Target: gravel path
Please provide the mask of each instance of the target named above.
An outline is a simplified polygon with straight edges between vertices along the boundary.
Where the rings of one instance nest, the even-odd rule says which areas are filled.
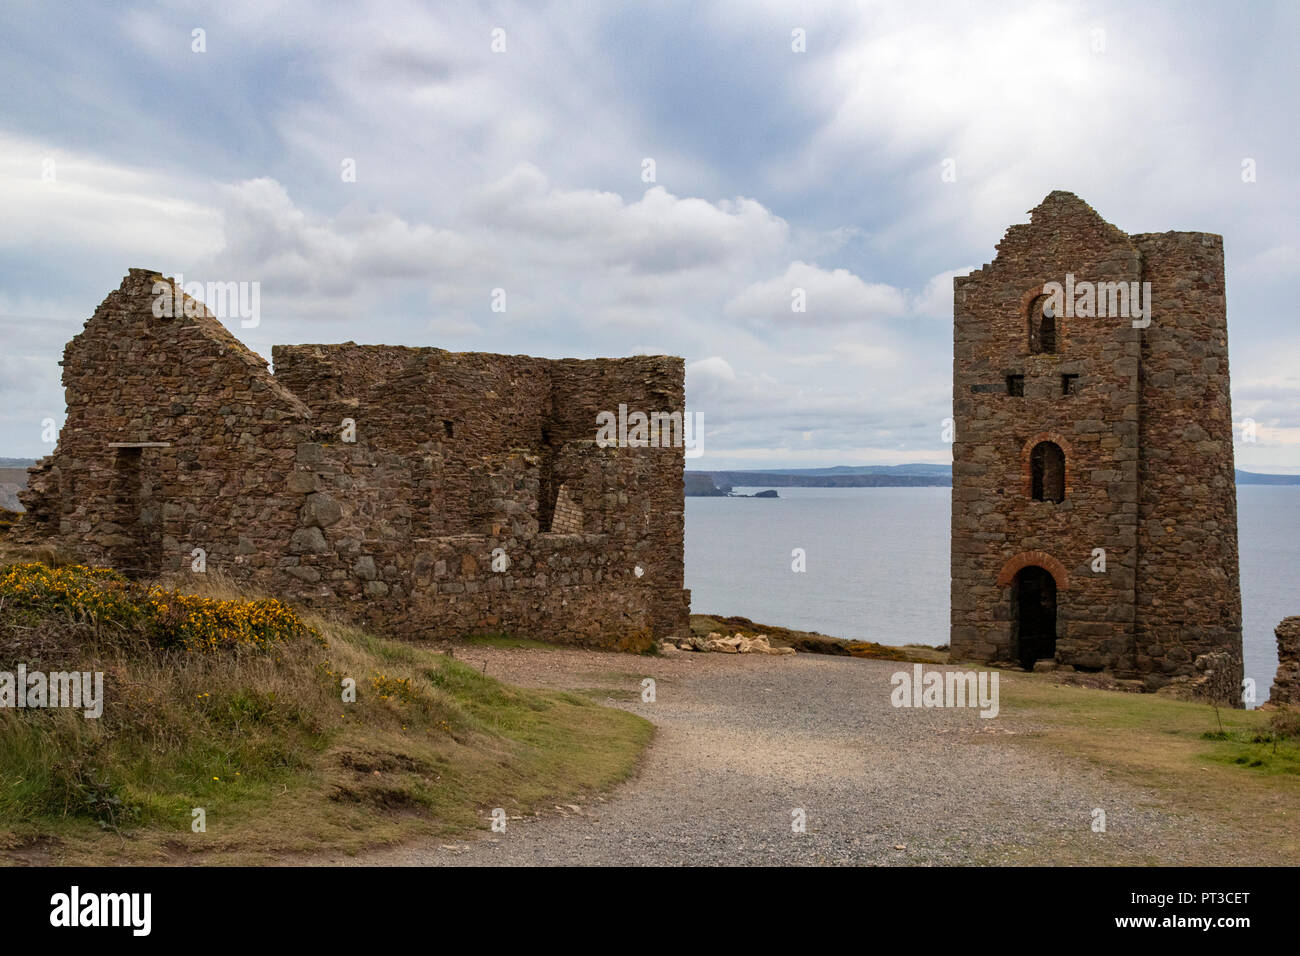
[[[666,660],[573,650],[456,648],[457,656],[502,679],[523,685],[577,688],[618,687],[624,699],[607,700],[654,721],[659,730],[638,775],[606,797],[509,822],[505,833],[484,832],[464,843],[412,845],[351,858],[339,856],[318,861],[334,865],[848,865],[1159,862],[1168,864],[1230,862],[1231,837],[1209,822],[1178,816],[1155,795],[1108,781],[1105,772],[1080,760],[1053,755],[1016,737],[1034,729],[1006,714],[986,721],[975,710],[892,708],[890,675],[912,665],[814,655],[783,656],[688,654]],[[656,702],[640,701],[640,679],[656,679]],[[1091,831],[1093,808],[1106,811],[1106,833]],[[796,808],[806,815],[806,833],[791,830]]]

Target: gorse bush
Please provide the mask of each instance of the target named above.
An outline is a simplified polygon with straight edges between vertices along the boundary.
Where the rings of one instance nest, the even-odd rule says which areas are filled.
[[[324,642],[319,632],[302,622],[292,608],[276,599],[266,598],[251,601],[235,600],[218,600],[156,589],[150,589],[147,598],[151,612],[149,631],[151,642],[160,647],[212,650],[235,646],[265,650],[280,642],[301,636],[310,636]]]
[[[415,691],[409,678],[397,678],[382,674],[377,674],[370,679],[372,688],[380,700],[386,700],[395,699],[409,702],[415,698]]]
[[[36,563],[12,565],[0,573],[0,608],[65,617],[70,623],[88,625],[102,636],[132,633],[142,635],[157,648],[212,651],[230,648],[265,650],[284,641],[307,635],[323,642],[319,631],[302,622],[292,608],[276,599],[220,600],[132,582],[115,571],[75,565],[55,568]]]
[[[110,569],[96,569],[78,565],[54,568],[38,563],[10,565],[0,573],[0,605],[8,610],[24,610],[43,615],[53,612],[60,613],[73,623],[86,623],[94,626],[115,625],[124,628],[135,627],[144,620],[137,596],[130,593],[128,580]]]

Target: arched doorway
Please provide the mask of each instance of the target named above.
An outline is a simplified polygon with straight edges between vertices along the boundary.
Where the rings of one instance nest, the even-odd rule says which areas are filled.
[[[1015,575],[1011,590],[1012,612],[1012,655],[1027,669],[1032,669],[1035,661],[1054,657],[1056,649],[1057,584],[1051,573],[1039,566],[1030,565],[1023,568]]]

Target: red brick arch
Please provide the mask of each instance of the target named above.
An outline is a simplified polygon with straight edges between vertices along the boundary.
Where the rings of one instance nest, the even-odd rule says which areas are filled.
[[[1028,550],[1020,553],[1009,559],[1003,566],[996,580],[998,586],[1009,586],[1019,571],[1026,567],[1033,566],[1041,567],[1053,576],[1058,590],[1068,589],[1068,577],[1067,570],[1061,562],[1047,553],[1039,550]]]
[[[1050,281],[1057,281],[1055,280],[1045,280],[1035,284],[1027,289],[1022,295],[1020,300],[1019,313],[1022,318],[1029,319],[1029,308],[1033,301],[1041,295],[1045,295],[1044,288]],[[1061,278],[1063,284],[1064,275]]]
[[[1064,482],[1066,499],[1071,498],[1073,491],[1074,463],[1074,452],[1068,440],[1057,432],[1045,431],[1036,434],[1026,441],[1022,447],[1021,456],[1021,470],[1023,482],[1023,494],[1027,499],[1032,493],[1032,480],[1031,459],[1033,448],[1043,441],[1052,442],[1059,446],[1064,454],[1065,462]]]

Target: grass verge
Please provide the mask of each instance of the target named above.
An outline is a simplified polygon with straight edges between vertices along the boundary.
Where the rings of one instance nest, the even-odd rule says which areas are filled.
[[[626,711],[598,706],[584,694],[513,688],[433,650],[383,639],[333,621],[242,610],[250,601],[218,583],[189,598],[185,622],[172,620],[174,605],[159,613],[144,592],[114,577],[93,578],[67,568],[62,589],[42,589],[34,571],[21,575],[23,596],[0,583],[0,654],[0,671],[98,671],[104,674],[104,715],[88,720],[80,710],[0,708],[0,863],[262,863],[322,851],[352,852],[422,836],[441,836],[486,827],[493,808],[518,817],[546,804],[578,801],[629,776],[653,733],[653,725]],[[225,626],[222,613],[247,622],[257,640],[208,641]],[[344,702],[344,679],[355,681],[355,702]],[[206,830],[195,833],[199,809]],[[95,612],[110,605],[117,617]]]
[[[1153,694],[1139,694],[1062,685],[1035,675],[1001,672],[1001,714],[1024,721],[1034,729],[1019,738],[1029,745],[1085,758],[1126,782],[1152,791],[1171,810],[1215,821],[1236,834],[1231,848],[1215,848],[1224,861],[1252,865],[1300,865],[1300,721],[1294,711],[1227,710]]]

